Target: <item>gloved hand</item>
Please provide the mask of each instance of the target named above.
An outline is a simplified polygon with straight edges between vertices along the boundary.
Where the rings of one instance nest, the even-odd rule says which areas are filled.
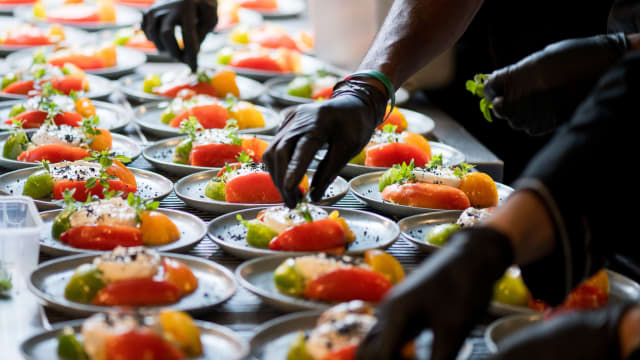
[[[625,311],[629,308],[630,304],[614,304],[595,311],[577,311],[564,315],[559,315],[546,321],[531,326],[521,332],[515,334],[504,341],[502,351],[492,358],[496,360],[516,359],[521,360],[535,359],[560,360],[621,359],[620,351],[619,322]]]
[[[212,31],[217,23],[217,0],[158,0],[144,12],[142,27],[147,37],[155,44],[159,51],[166,51],[174,58],[188,65],[194,73],[197,69],[197,55],[200,49],[200,44],[208,33]],[[181,49],[175,36],[175,26],[180,26],[185,48]]]
[[[399,359],[402,347],[417,336],[424,328],[432,328],[434,335],[430,360],[454,359],[468,334],[474,325],[485,313],[492,295],[494,284],[512,263],[513,251],[510,240],[500,232],[487,227],[473,227],[454,234],[447,245],[431,257],[402,282],[395,286],[378,308],[377,315],[378,321],[358,348],[358,359]]]
[[[523,130],[532,135],[539,135],[552,131],[562,122],[568,120],[577,107],[591,90],[601,76],[622,57],[629,47],[625,34],[601,35],[587,38],[567,40],[552,44],[514,64],[493,72],[485,84],[484,93],[488,101],[492,102],[494,113],[501,118],[505,118],[514,129]]]
[[[353,78],[340,82],[335,86],[332,98],[328,100],[300,106],[285,119],[274,139],[263,155],[263,160],[286,205],[294,208],[302,196],[298,185],[317,151],[323,144],[328,144],[328,151],[325,158],[320,163],[311,183],[311,200],[316,201],[321,199],[326,189],[349,160],[356,156],[369,141],[377,125],[382,122],[388,98],[380,89],[359,78]]]

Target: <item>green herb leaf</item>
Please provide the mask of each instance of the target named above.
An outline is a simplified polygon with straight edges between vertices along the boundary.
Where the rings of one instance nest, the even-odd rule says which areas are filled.
[[[244,151],[243,151],[237,156],[236,157],[237,161],[242,164],[249,164],[253,163],[253,159]]]
[[[189,118],[181,122],[180,127],[179,133],[183,134],[187,134],[194,141],[196,134],[204,130],[204,129],[195,116],[189,116]]]
[[[399,126],[391,124],[387,124],[383,126],[382,131],[385,133],[396,133],[396,131],[398,127]]]
[[[484,74],[476,74],[473,80],[468,80],[465,85],[467,90],[473,94],[481,98],[479,106],[482,113],[484,117],[487,121],[491,122],[493,121],[491,113],[493,106],[485,97],[484,90],[484,84],[488,79],[490,75]]]
[[[470,172],[471,169],[475,167],[475,165],[470,165],[466,163],[462,163],[454,169],[454,176],[461,178],[463,177]]]
[[[431,160],[430,162],[425,165],[425,168],[433,168],[442,167],[443,165],[443,155],[441,154],[437,155],[434,155]]]

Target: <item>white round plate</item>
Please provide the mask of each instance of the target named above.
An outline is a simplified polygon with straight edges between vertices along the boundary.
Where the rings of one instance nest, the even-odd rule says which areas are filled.
[[[219,170],[208,170],[189,175],[177,181],[174,188],[176,195],[188,205],[194,208],[206,211],[220,214],[235,211],[259,207],[276,206],[282,205],[282,203],[268,204],[232,203],[212,199],[205,196],[205,188],[210,179],[216,176]],[[348,184],[343,178],[337,177],[327,189],[323,197],[317,204],[320,205],[333,205],[348,193]],[[308,171],[307,173],[310,183],[315,171]]]
[[[173,182],[165,177],[150,171],[133,168],[129,168],[133,173],[136,179],[137,185],[137,190],[135,194],[145,199],[149,199],[160,200],[170,194],[173,189]],[[37,166],[24,169],[17,170],[0,175],[0,195],[21,195],[27,178],[35,172],[42,168]],[[33,199],[39,211],[52,210],[61,208],[48,197],[47,199]]]
[[[183,176],[206,170],[213,170],[218,171],[222,168],[214,167],[205,167],[182,164],[174,163],[173,160],[176,146],[186,138],[186,136],[172,138],[158,141],[146,147],[143,151],[143,157],[148,161],[156,168],[160,170],[165,171],[173,175]],[[263,135],[257,135],[256,137],[271,143],[273,136]]]
[[[350,182],[350,189],[355,196],[369,206],[389,216],[405,217],[407,216],[438,211],[442,211],[442,209],[433,209],[408,206],[390,203],[382,200],[379,189],[378,182],[384,171],[362,174],[354,178]],[[500,183],[496,183],[499,199],[500,204],[513,192],[513,188]]]
[[[89,31],[95,31],[119,28],[136,25],[142,22],[142,15],[140,11],[131,7],[116,5],[116,22],[61,22],[62,25],[72,26],[78,28]],[[50,23],[45,19],[36,18],[33,14],[33,8],[32,4],[27,6],[19,6],[14,9],[14,16],[19,19],[30,22],[41,23]]]
[[[251,9],[259,13],[268,19],[274,19],[297,16],[304,12],[306,6],[305,1],[301,0],[278,0],[277,5],[278,5],[277,9]]]
[[[176,241],[165,245],[157,246],[146,246],[162,252],[183,252],[195,246],[206,234],[206,225],[199,217],[182,211],[161,208],[156,210],[169,217],[176,226],[180,232],[180,238]],[[40,251],[52,256],[63,256],[79,254],[98,254],[106,252],[101,251],[82,249],[76,248],[65,244],[60,241],[53,238],[51,234],[52,225],[55,218],[62,210],[53,210],[40,213],[44,226],[40,235]]]
[[[232,24],[226,27],[222,27],[218,26],[213,30],[218,33],[224,33],[229,31],[238,25],[243,25],[249,27],[253,27],[261,25],[263,22],[263,16],[258,12],[249,9],[239,8],[238,11],[238,23]],[[202,45],[201,49],[206,52],[211,50],[206,44],[206,37],[205,41]]]
[[[118,134],[112,134],[112,152],[116,155],[123,155],[129,158],[133,161],[141,155],[141,148],[136,142],[129,137]],[[37,166],[37,163],[28,162],[5,158],[1,153],[0,156],[0,166],[3,167],[14,170]],[[4,133],[0,133],[0,152],[4,147],[5,143],[10,133],[6,132]],[[30,138],[37,130],[34,129],[25,131]]]
[[[353,255],[360,255],[370,249],[384,249],[392,245],[397,239],[399,235],[399,229],[394,222],[382,216],[368,212],[352,209],[324,207],[328,213],[334,210],[339,211],[340,216],[344,218],[355,235],[357,239],[347,247],[344,254]],[[208,236],[226,251],[235,256],[245,259],[274,255],[281,255],[296,256],[304,253],[300,252],[277,251],[252,247],[246,241],[246,229],[235,217],[240,214],[245,220],[255,219],[260,211],[265,208],[249,208],[215,218],[209,225]]]
[[[117,78],[121,76],[132,72],[138,67],[146,62],[146,56],[143,52],[129,48],[120,46],[116,48],[117,58],[117,65],[112,67],[108,67],[97,69],[87,69],[83,71],[89,74],[105,76],[111,78]],[[21,69],[28,68],[32,63],[33,53],[40,49],[44,50],[45,55],[50,54],[54,48],[50,46],[42,47],[32,48],[15,52],[6,57],[6,64],[13,69]]]
[[[131,99],[139,102],[160,101],[169,101],[171,98],[164,96],[151,93],[147,93],[142,90],[145,76],[140,74],[137,74],[124,77],[119,80],[120,87],[127,96]],[[265,87],[259,82],[243,76],[236,76],[236,81],[240,94],[240,100],[255,101],[264,93]]]
[[[180,136],[179,128],[175,128],[161,122],[161,115],[163,111],[169,104],[166,100],[160,102],[156,102],[144,104],[134,108],[134,116],[135,120],[142,129],[147,132],[161,138]],[[256,107],[263,115],[265,122],[265,127],[239,130],[239,134],[263,134],[273,132],[279,126],[281,119],[279,115],[272,110],[265,107],[256,105]]]
[[[424,251],[431,252],[438,250],[440,246],[431,244],[425,241],[425,237],[428,231],[433,227],[437,225],[455,223],[462,212],[455,210],[453,211],[439,211],[415,215],[404,218],[399,221],[398,225],[403,236],[405,238]]]
[[[96,114],[99,118],[99,127],[115,132],[123,130],[131,120],[130,115],[121,107],[110,103],[94,100],[92,102],[96,109]],[[4,121],[9,119],[9,114],[13,105],[24,103],[24,100],[15,100],[13,101],[6,101],[0,102],[0,131],[10,129],[11,125],[4,124]]]
[[[28,282],[29,290],[44,304],[59,311],[76,316],[86,316],[94,313],[110,311],[117,307],[99,306],[74,302],[66,299],[64,295],[66,285],[78,266],[92,262],[96,255],[75,255],[52,260],[41,264],[29,275]],[[235,292],[237,286],[232,273],[225,267],[207,259],[191,256],[167,253],[161,253],[161,256],[177,260],[188,266],[198,279],[198,287],[194,292],[183,297],[176,303],[169,305],[172,309],[195,313],[203,313],[228,300]],[[136,307],[142,311],[146,311],[165,308],[168,306]]]

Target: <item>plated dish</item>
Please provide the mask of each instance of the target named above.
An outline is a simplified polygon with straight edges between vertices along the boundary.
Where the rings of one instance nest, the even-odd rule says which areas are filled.
[[[352,255],[362,255],[366,250],[387,248],[398,238],[399,231],[395,223],[379,215],[357,210],[325,207],[314,207],[313,215],[322,222],[308,222],[295,210],[290,210],[282,206],[266,208],[250,208],[223,215],[213,220],[209,226],[209,237],[226,251],[241,258],[251,258],[260,256],[288,254],[294,256],[303,253],[312,253],[324,250]],[[331,224],[310,236],[316,240],[305,244],[300,239],[309,229],[313,229],[324,223]],[[337,228],[336,223],[343,227],[343,231]],[[286,218],[286,214],[291,214],[292,219]],[[336,231],[327,233],[331,229]]]
[[[50,359],[57,354],[57,359],[68,359],[86,355],[85,359],[96,360],[107,354],[127,356],[137,359],[143,357],[138,351],[155,351],[159,348],[163,350],[163,354],[172,353],[177,350],[181,353],[180,359],[200,359],[233,360],[243,359],[249,352],[248,344],[244,339],[229,329],[209,322],[193,320],[183,312],[164,309],[154,314],[143,314],[132,312],[105,313],[97,314],[86,320],[77,320],[54,325],[53,329],[31,336],[20,345],[21,352],[27,358],[35,360]],[[148,348],[141,345],[140,337],[146,340]],[[130,341],[133,337],[136,341],[133,346]],[[195,355],[198,349],[202,352],[199,356]],[[93,346],[108,343],[108,346]]]
[[[201,105],[208,105],[200,108],[205,111],[199,114],[190,110],[190,108],[199,107],[195,103],[179,99],[175,99],[171,102],[165,101],[150,103],[138,106],[134,110],[135,119],[138,124],[145,131],[162,138],[181,135],[181,128],[170,126],[171,121],[178,115],[187,120],[189,116],[195,116],[206,122],[211,113],[211,124],[219,123],[224,127],[226,121],[232,114],[225,109],[223,102],[214,98],[205,98],[201,96],[197,99],[202,99]],[[265,107],[254,105],[239,105],[246,103],[241,101],[236,103],[239,107],[232,108],[231,111],[241,111],[245,114],[251,114],[246,123],[241,127],[242,120],[237,122],[239,134],[263,134],[273,131],[279,124],[281,120],[277,113]],[[252,119],[260,119],[254,110],[259,112],[264,123],[262,127],[249,126],[254,124]],[[220,111],[207,111],[218,109],[222,107]]]
[[[281,203],[231,202],[217,199],[207,196],[207,191],[211,196],[218,195],[210,193],[216,189],[220,189],[221,185],[212,180],[220,173],[220,170],[209,170],[189,175],[179,180],[175,186],[176,195],[188,205],[201,210],[217,213],[225,213],[245,209],[254,208],[257,206],[273,206]],[[331,185],[329,185],[323,197],[318,203],[320,205],[332,205],[345,196],[348,190],[347,182],[338,176]],[[262,183],[262,190],[256,189],[262,191],[266,188],[271,188],[270,177],[268,180],[266,175],[257,175],[265,180]],[[255,201],[257,192],[252,191],[250,195],[243,195],[239,198],[244,200],[251,199]],[[235,184],[236,188],[245,179],[239,179]],[[313,170],[307,173],[310,179],[313,175]],[[244,183],[242,187],[247,188],[249,184]],[[245,178],[249,178],[254,177],[254,175]],[[303,182],[304,185],[309,182]],[[273,193],[274,198],[277,195]],[[263,193],[258,196],[264,196]]]
[[[35,25],[9,17],[0,17],[0,54],[6,55],[14,51],[32,47],[57,44],[81,44],[86,43],[89,39],[89,34],[81,30],[70,27],[65,27],[58,24],[54,24],[48,25],[44,24],[40,25]]]
[[[79,255],[61,258],[40,264],[29,276],[29,289],[43,302],[56,309],[70,314],[81,315],[107,311],[124,304],[144,310],[159,309],[169,304],[174,309],[196,313],[206,311],[230,298],[236,290],[236,284],[231,273],[224,267],[213,262],[191,256],[161,253],[143,248],[117,248],[116,250],[100,255]]]
[[[109,0],[87,1],[81,1],[63,4],[59,2],[47,2],[38,0],[30,6],[22,6],[15,8],[14,15],[21,20],[33,22],[52,23],[57,23],[72,26],[86,30],[92,31],[118,28],[128,26],[132,26],[141,22],[142,16],[139,10],[125,6],[115,5],[113,1]]]
[[[35,49],[28,49],[15,52],[6,57],[6,64],[13,69],[23,69],[28,68],[34,64],[48,64],[62,68],[65,64],[70,63],[90,74],[99,75],[115,78],[134,71],[139,66],[146,62],[146,57],[144,53],[140,51],[124,47],[117,47],[112,44],[106,44],[102,45],[95,45],[80,47],[61,48],[57,49],[49,46]]]
[[[305,7],[305,2],[300,0],[232,0],[234,1],[243,8],[254,10],[269,18],[275,18],[296,16],[304,11]]]
[[[170,72],[160,75],[156,74],[142,75],[132,75],[120,79],[120,84],[126,95],[134,100],[143,102],[152,101],[170,100],[176,97],[179,91],[184,90],[183,95],[190,92],[182,89],[187,88],[197,93],[224,98],[230,93],[239,99],[253,101],[260,97],[265,89],[263,85],[256,81],[242,76],[236,76],[233,72],[226,70],[213,71],[205,70],[198,74],[191,74],[189,70],[182,72]]]
[[[366,300],[372,302],[378,302],[390,290],[392,286],[404,278],[404,270],[394,257],[379,250],[367,250],[364,258],[355,256],[319,254],[291,256],[276,256],[253,259],[242,264],[236,271],[237,278],[241,285],[270,304],[284,311],[311,310],[324,310],[338,302],[354,300]]]
[[[230,33],[228,38],[231,44],[246,45],[252,44],[267,48],[286,48],[303,52],[310,52],[313,48],[314,37],[307,31],[300,30],[293,33],[289,32],[277,24],[271,23],[265,23],[259,26],[251,28],[241,25],[236,26]]]
[[[263,16],[258,12],[248,9],[242,8],[233,0],[222,0],[218,2],[217,12],[218,14],[218,22],[215,29],[216,32],[225,32],[237,25],[240,24],[251,27],[260,25],[263,21]],[[207,51],[210,50],[203,46],[203,50]]]

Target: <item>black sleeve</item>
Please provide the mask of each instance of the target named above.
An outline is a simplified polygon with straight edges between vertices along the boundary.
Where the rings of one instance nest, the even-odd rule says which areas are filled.
[[[554,221],[557,242],[553,253],[535,263],[522,267],[523,277],[535,297],[555,305],[561,302],[574,287],[587,277],[604,266],[605,260],[616,253],[629,251],[632,239],[613,235],[614,227],[628,226],[621,218],[619,223],[612,223],[608,220],[615,214],[623,214],[623,210],[636,203],[637,193],[633,168],[639,151],[631,146],[640,139],[636,130],[639,118],[640,88],[640,51],[628,54],[603,77],[587,99],[577,110],[570,121],[558,130],[556,135],[532,160],[516,184],[516,188],[531,190],[543,200]]]

